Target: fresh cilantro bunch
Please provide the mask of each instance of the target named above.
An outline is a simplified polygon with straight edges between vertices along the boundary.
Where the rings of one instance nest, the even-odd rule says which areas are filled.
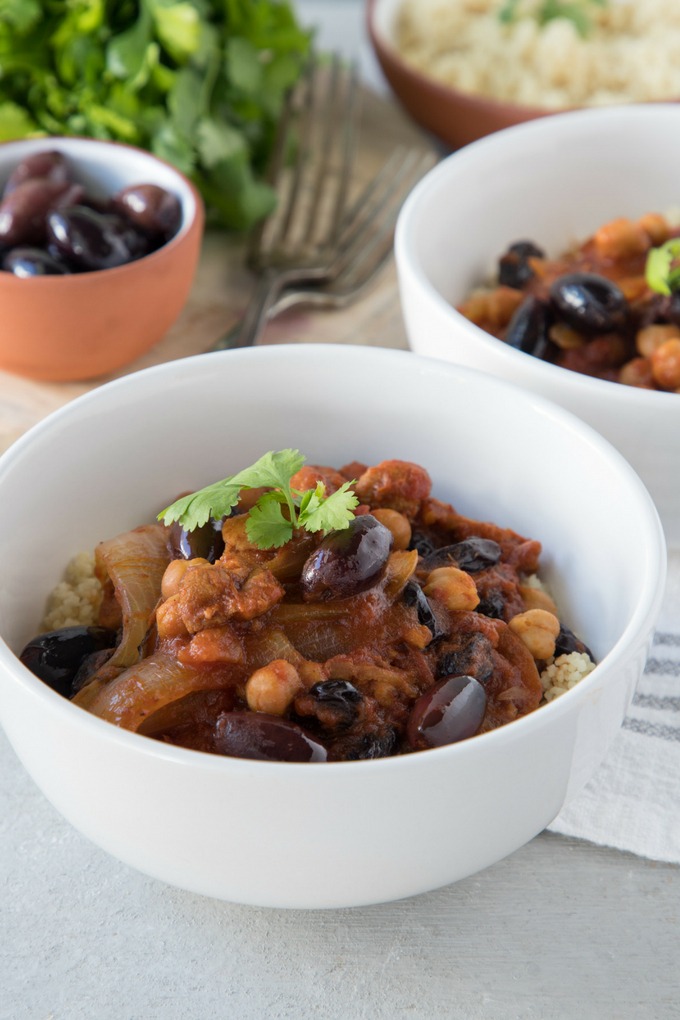
[[[596,7],[605,8],[609,0],[535,0],[530,9],[523,0],[504,0],[498,14],[499,20],[505,23],[513,23],[520,15],[528,13],[542,26],[555,19],[562,18],[571,21],[581,36],[586,38],[592,27],[592,9]]]
[[[270,151],[284,95],[299,76],[310,45],[309,35],[299,26],[289,0],[12,0],[0,0],[0,141],[35,135],[75,135],[117,140],[147,149],[175,165],[195,181],[205,200],[211,220],[229,228],[246,229],[273,209],[275,196],[261,178]]]
[[[157,518],[167,525],[176,522],[189,531],[202,526],[211,518],[218,520],[229,514],[238,501],[240,490],[264,487],[268,489],[249,511],[246,527],[247,536],[252,543],[262,549],[279,548],[292,538],[295,529],[303,528],[310,532],[340,530],[348,527],[359,501],[350,488],[352,483],[348,482],[332,494],[325,496],[325,485],[319,481],[314,489],[302,493],[291,488],[290,481],[305,462],[305,458],[298,450],[287,449],[277,452],[268,452],[250,467],[178,500],[159,514]]]

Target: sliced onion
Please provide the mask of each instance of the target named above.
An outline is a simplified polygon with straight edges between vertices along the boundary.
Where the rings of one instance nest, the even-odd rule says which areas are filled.
[[[76,695],[74,702],[97,716],[124,728],[135,731],[151,716],[167,705],[197,691],[216,689],[224,685],[224,669],[218,677],[215,671],[182,664],[169,654],[155,653],[107,682],[95,681]]]

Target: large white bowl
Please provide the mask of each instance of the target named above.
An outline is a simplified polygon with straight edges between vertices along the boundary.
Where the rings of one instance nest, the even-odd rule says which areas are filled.
[[[583,376],[510,348],[464,318],[454,307],[493,273],[498,256],[515,240],[531,239],[555,256],[608,220],[621,216],[635,218],[648,211],[665,212],[680,206],[680,190],[676,169],[680,162],[680,106],[652,105],[560,114],[499,132],[450,156],[430,172],[411,193],[402,210],[396,236],[396,255],[401,299],[410,346],[416,352],[473,367],[517,383],[560,403],[597,429],[624,454],[643,479],[657,504],[669,542],[680,543],[680,395],[642,390]]]
[[[106,385],[56,412],[15,444],[0,460],[0,533],[5,537],[0,608],[0,720],[26,769],[53,804],[82,833],[123,861],[168,883],[231,901],[283,907],[336,907],[391,900],[450,883],[494,863],[538,834],[593,773],[618,730],[644,662],[664,587],[665,547],[658,516],[641,482],[621,456],[588,427],[551,404],[484,375],[404,352],[355,347],[299,345],[228,352],[165,364]],[[389,759],[323,764],[284,764],[219,757],[166,745],[103,722],[65,700],[27,671],[15,655],[35,632],[48,593],[72,554],[153,517],[171,494],[204,484],[251,462],[264,451],[290,445],[302,449],[312,463],[374,462],[394,457],[419,461],[432,473],[435,493],[465,513],[496,521],[544,542],[545,575],[568,623],[590,645],[601,664],[564,697],[503,728],[452,746]]]

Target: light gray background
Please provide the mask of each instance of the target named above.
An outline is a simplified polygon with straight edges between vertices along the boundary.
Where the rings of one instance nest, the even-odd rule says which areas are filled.
[[[440,891],[398,903],[354,910],[291,912],[234,906],[175,890],[130,870],[90,844],[61,819],[32,784],[0,732],[0,1020],[308,1020],[392,1020],[396,1018],[478,1020],[660,1020],[680,1017],[680,869],[545,833],[488,871]],[[322,19],[320,43],[359,57],[366,78],[377,85],[380,76],[363,37],[363,8],[357,0],[320,0],[297,4],[304,19]]]

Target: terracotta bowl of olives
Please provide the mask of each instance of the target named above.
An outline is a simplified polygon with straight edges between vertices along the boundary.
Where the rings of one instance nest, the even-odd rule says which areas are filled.
[[[58,381],[88,379],[110,373],[134,360],[159,341],[179,315],[188,297],[198,261],[204,218],[203,204],[193,184],[174,168],[149,153],[117,143],[77,138],[44,138],[9,142],[0,146],[0,302],[4,311],[0,328],[0,368],[35,379]]]
[[[497,862],[539,833],[592,775],[617,733],[638,680],[662,600],[666,561],[662,531],[650,497],[625,460],[594,431],[565,411],[505,381],[406,352],[356,345],[274,345],[195,357],[129,374],[74,400],[26,433],[0,460],[0,533],[11,536],[4,553],[0,605],[0,723],[31,777],[63,816],[90,840],[130,865],[167,883],[224,900],[271,907],[334,908],[388,901],[443,886]],[[433,495],[476,520],[492,521],[542,543],[541,575],[571,627],[590,647],[598,665],[570,691],[489,732],[410,753],[336,761],[296,758],[276,746],[252,758],[179,746],[122,728],[76,705],[31,672],[18,657],[39,628],[48,597],[74,555],[155,518],[169,500],[223,478],[283,446],[303,452],[309,465],[375,464],[393,457],[420,465],[430,474]],[[321,659],[329,647],[323,612],[316,616]],[[339,602],[317,603],[332,615]],[[585,494],[596,493],[584,512]]]
[[[670,544],[680,544],[680,394],[672,382],[664,391],[653,387],[645,380],[614,381],[562,367],[551,353],[503,341],[457,310],[478,290],[497,285],[500,260],[515,246],[511,259],[531,262],[531,250],[540,249],[548,259],[557,259],[595,235],[603,225],[618,220],[632,237],[661,214],[675,223],[680,194],[674,168],[680,158],[680,107],[660,104],[564,113],[506,129],[473,144],[445,159],[420,182],[402,208],[395,246],[401,300],[410,347],[414,352],[483,370],[554,400],[590,424],[622,452],[643,480],[654,499]],[[602,345],[618,332],[611,315],[600,328],[595,320],[606,304],[611,287],[591,281],[584,287],[563,286],[553,289],[551,313],[576,302],[575,313],[589,317],[576,341]],[[632,295],[624,314],[636,313],[645,294],[645,256],[639,255],[618,285]],[[680,321],[674,324],[670,297],[654,296],[664,336],[675,336],[670,346],[680,370]],[[512,300],[517,281],[506,277],[505,296]],[[640,345],[634,329],[628,339]],[[566,484],[572,465],[564,465]],[[631,368],[639,367],[642,359],[635,357]]]

